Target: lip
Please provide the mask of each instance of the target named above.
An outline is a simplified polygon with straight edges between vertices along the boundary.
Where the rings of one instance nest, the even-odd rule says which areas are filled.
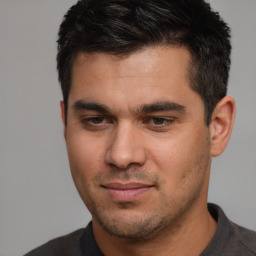
[[[108,194],[114,201],[123,202],[130,202],[135,200],[142,195],[150,191],[153,187],[152,185],[134,182],[129,182],[131,183],[109,183],[102,185],[102,186]]]

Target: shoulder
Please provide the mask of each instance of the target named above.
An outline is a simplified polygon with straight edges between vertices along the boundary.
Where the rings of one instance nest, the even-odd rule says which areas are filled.
[[[248,255],[256,255],[256,232],[246,228],[240,226],[230,221],[230,226],[231,228],[230,233],[231,231],[231,236],[230,243],[237,243],[237,250],[239,253],[239,250],[248,252]]]
[[[201,256],[215,255],[217,256],[221,255],[230,256],[256,256],[256,232],[240,226],[236,224],[229,220],[223,211],[220,207],[214,204],[208,204],[208,208],[211,215],[217,222],[217,229],[215,234],[212,240]]]
[[[81,237],[83,234],[85,229],[79,229],[67,235],[60,237],[56,238],[37,248],[33,250],[25,255],[24,256],[57,256],[74,255],[78,255],[76,256],[82,255],[80,249],[80,241]]]

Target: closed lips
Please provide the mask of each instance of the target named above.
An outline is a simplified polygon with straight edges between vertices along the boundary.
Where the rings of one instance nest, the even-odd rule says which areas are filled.
[[[129,183],[125,184],[121,183],[107,183],[109,184],[104,184],[102,187],[106,190],[108,194],[114,201],[127,202],[133,201],[137,199],[140,196],[144,194],[150,190],[153,186],[151,185],[140,183]]]

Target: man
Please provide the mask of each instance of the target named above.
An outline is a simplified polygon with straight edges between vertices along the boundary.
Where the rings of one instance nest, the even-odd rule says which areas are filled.
[[[256,255],[256,233],[232,223],[218,206],[207,203],[207,194],[210,174],[211,158],[220,155],[227,145],[233,125],[235,112],[235,100],[226,94],[230,61],[230,32],[226,23],[202,0],[81,0],[68,11],[59,31],[57,64],[63,95],[61,106],[64,132],[72,175],[79,194],[92,215],[92,222],[85,228],[63,237],[55,239],[27,254],[28,256],[39,255],[118,255],[176,255],[181,256],[192,255]]]

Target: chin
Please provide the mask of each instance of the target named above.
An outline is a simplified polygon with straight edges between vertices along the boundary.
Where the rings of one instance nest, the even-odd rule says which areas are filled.
[[[111,236],[120,238],[129,239],[135,241],[145,241],[152,240],[168,226],[169,228],[170,222],[170,216],[168,216],[168,221],[166,217],[160,217],[156,215],[150,215],[146,216],[146,212],[138,213],[130,211],[129,213],[121,213],[114,216],[109,215],[104,217],[98,216],[95,219],[106,232]]]

